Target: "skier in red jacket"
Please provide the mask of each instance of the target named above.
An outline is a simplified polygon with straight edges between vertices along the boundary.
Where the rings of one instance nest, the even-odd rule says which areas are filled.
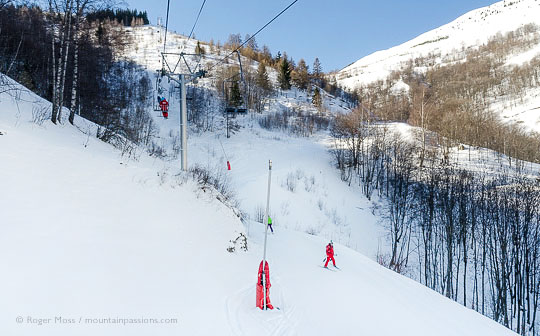
[[[334,256],[333,242],[331,241],[326,247],[326,252],[327,256],[325,265],[324,266],[326,269],[330,260],[332,260],[334,267],[336,267]]]
[[[168,118],[168,110],[169,104],[165,98],[162,98],[159,102],[160,107],[162,112],[163,117],[166,119]],[[158,97],[158,101],[160,98],[161,97]]]

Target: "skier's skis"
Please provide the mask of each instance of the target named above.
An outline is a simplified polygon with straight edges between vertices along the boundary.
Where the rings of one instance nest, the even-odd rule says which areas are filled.
[[[329,267],[325,267],[321,265],[319,265],[321,268],[326,269],[330,271],[335,272],[336,270],[328,268]]]

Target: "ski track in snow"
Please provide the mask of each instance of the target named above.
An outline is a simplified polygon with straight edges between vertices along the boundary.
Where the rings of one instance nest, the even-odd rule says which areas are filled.
[[[256,307],[254,307],[256,290],[255,285],[248,286],[227,297],[225,307],[228,322],[232,334],[239,336],[261,335],[261,330],[266,335],[272,336],[285,335],[297,335],[296,331],[295,312],[295,306],[287,304],[281,287],[279,283],[278,279],[274,279],[275,283],[270,289],[271,301],[274,306],[274,310],[263,311]]]

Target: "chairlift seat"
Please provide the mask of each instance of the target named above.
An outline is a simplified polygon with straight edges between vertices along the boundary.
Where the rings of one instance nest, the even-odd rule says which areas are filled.
[[[226,113],[230,115],[243,114],[247,114],[247,108],[241,108],[243,107],[238,108],[232,107],[227,107],[225,110]]]

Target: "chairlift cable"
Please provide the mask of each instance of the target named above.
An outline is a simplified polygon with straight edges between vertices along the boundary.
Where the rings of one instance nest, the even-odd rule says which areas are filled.
[[[206,2],[206,0],[204,0],[202,4],[198,14],[195,22],[191,30],[190,34],[188,38],[188,42],[190,38],[191,39],[192,36],[196,25],[198,21],[203,9]]]
[[[280,16],[297,2],[299,0],[295,0],[268,22],[262,27],[254,34],[248,39],[245,41],[239,46],[229,54],[226,56],[219,62],[213,65],[208,71],[208,72],[215,68],[218,64],[222,63],[228,58],[236,52],[238,51],[251,40],[263,30]]]
[[[219,136],[218,139],[220,143],[222,150],[225,156],[225,158],[228,162],[229,160],[229,159],[225,151],[222,143],[220,139],[219,140]]]
[[[203,0],[202,4],[199,11],[196,19],[194,23],[190,33],[186,42],[183,46],[181,52],[182,54],[185,49],[187,44],[191,39],[193,35],[194,30],[197,24],[203,9],[206,2],[206,0]],[[196,70],[199,65],[200,65],[200,58],[199,61],[195,67]]]
[[[170,4],[170,0],[168,0],[167,3],[166,23],[165,31],[164,42],[163,52],[165,52],[166,46],[166,42],[168,27],[169,9]]]

